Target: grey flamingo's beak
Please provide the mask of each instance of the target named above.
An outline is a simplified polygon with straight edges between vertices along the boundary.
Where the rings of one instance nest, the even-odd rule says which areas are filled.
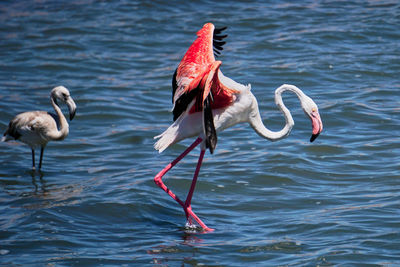
[[[314,110],[316,111],[312,111],[311,115],[312,129],[312,135],[310,139],[310,142],[313,142],[319,135],[322,131],[323,127],[322,121],[318,112],[318,111]]]
[[[72,120],[74,117],[76,113],[76,105],[73,99],[71,98],[73,97],[68,97],[68,100],[67,98],[66,103],[68,107],[70,116],[70,120]]]

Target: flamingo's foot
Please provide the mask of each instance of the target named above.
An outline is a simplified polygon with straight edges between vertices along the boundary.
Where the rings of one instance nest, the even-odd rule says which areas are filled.
[[[204,229],[203,227],[198,225],[191,222],[191,220],[188,220],[185,225],[184,230],[185,232],[190,233],[206,233],[214,231],[215,230],[206,226]]]
[[[214,231],[214,229],[207,227],[200,219],[192,210],[190,206],[188,207],[186,207],[185,212],[187,220],[185,227],[185,230],[187,230],[190,232],[200,232],[205,233]],[[193,223],[193,218],[198,224]]]
[[[203,232],[206,233],[213,232],[214,230],[215,229],[211,228],[205,227],[207,228],[203,228]]]

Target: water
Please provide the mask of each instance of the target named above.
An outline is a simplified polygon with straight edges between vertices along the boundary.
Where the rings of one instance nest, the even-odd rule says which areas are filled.
[[[0,131],[4,131],[10,119],[19,112],[38,109],[51,110],[48,96],[52,87],[61,84],[68,87],[78,107],[76,118],[70,123],[70,134],[66,140],[49,144],[45,151],[42,174],[30,172],[31,157],[29,147],[18,143],[0,143],[0,265],[64,265],[211,266],[284,266],[398,266],[400,262],[400,144],[399,74],[400,70],[400,6],[397,1],[308,1],[300,4],[279,1],[263,2],[214,3],[210,1],[165,3],[161,1],[83,1],[3,1],[0,6]],[[220,58],[224,74],[244,84],[251,83],[253,92],[258,99],[265,123],[274,130],[282,128],[283,120],[273,101],[273,90],[283,83],[296,84],[318,103],[325,128],[320,137],[310,145],[311,126],[298,105],[297,99],[289,93],[283,97],[292,112],[296,124],[289,138],[273,143],[259,138],[247,124],[238,125],[220,134],[215,155],[206,154],[193,201],[193,209],[214,232],[206,234],[186,230],[183,210],[153,183],[154,175],[184,150],[194,140],[187,140],[160,154],[152,148],[154,136],[162,132],[171,122],[171,78],[176,67],[202,25],[212,21],[217,27],[228,26],[227,44]],[[165,176],[166,184],[182,197],[187,192],[199,153],[197,149]]]

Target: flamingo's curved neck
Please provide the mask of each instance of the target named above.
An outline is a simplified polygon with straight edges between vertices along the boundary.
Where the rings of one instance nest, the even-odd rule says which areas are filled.
[[[304,95],[304,93],[298,88],[295,86],[285,84],[276,89],[275,94],[275,102],[276,104],[283,114],[286,122],[284,127],[279,131],[272,131],[266,128],[262,121],[259,111],[257,101],[255,97],[253,103],[252,111],[250,114],[250,124],[255,131],[262,137],[267,139],[271,141],[276,141],[288,136],[290,132],[294,125],[294,122],[290,112],[284,104],[282,98],[282,93],[285,91],[290,91],[296,94],[301,102]]]
[[[59,119],[59,129],[57,130],[52,131],[49,135],[52,139],[53,140],[62,140],[68,135],[69,131],[69,125],[65,117],[62,112],[62,111],[58,105],[56,100],[54,96],[51,96],[51,103]]]

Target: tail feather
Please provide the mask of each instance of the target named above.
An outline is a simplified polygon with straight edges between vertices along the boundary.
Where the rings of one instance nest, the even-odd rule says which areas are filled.
[[[12,135],[12,131],[10,134],[10,129],[12,129],[12,121],[11,121],[2,138],[1,137],[1,142],[8,142],[6,141],[17,139],[17,138]],[[17,135],[17,133],[18,132],[14,131],[14,135]]]
[[[159,153],[163,152],[168,147],[176,142],[178,137],[179,131],[178,132],[180,122],[181,122],[185,115],[186,115],[187,111],[185,111],[175,120],[173,124],[168,127],[169,128],[159,135],[155,136],[154,139],[158,139],[158,141],[154,144],[154,148],[159,151]],[[193,101],[189,106],[191,107],[193,105]]]
[[[6,142],[12,140],[16,140],[16,138],[7,134],[6,134],[1,138],[1,142]]]
[[[163,152],[164,150],[174,143],[174,141],[176,138],[177,137],[176,133],[177,132],[170,128],[174,125],[171,125],[168,129],[161,134],[159,135],[154,137],[154,139],[158,139],[156,143],[154,144],[154,148],[159,151],[159,153]]]
[[[158,139],[156,143],[154,144],[154,148],[160,152],[160,153],[170,146],[184,139],[191,137],[198,136],[202,134],[202,113],[198,112],[189,114],[188,109],[189,111],[196,101],[192,101],[187,110],[179,116],[177,120],[171,125],[165,131],[159,135],[154,137],[154,139]]]

